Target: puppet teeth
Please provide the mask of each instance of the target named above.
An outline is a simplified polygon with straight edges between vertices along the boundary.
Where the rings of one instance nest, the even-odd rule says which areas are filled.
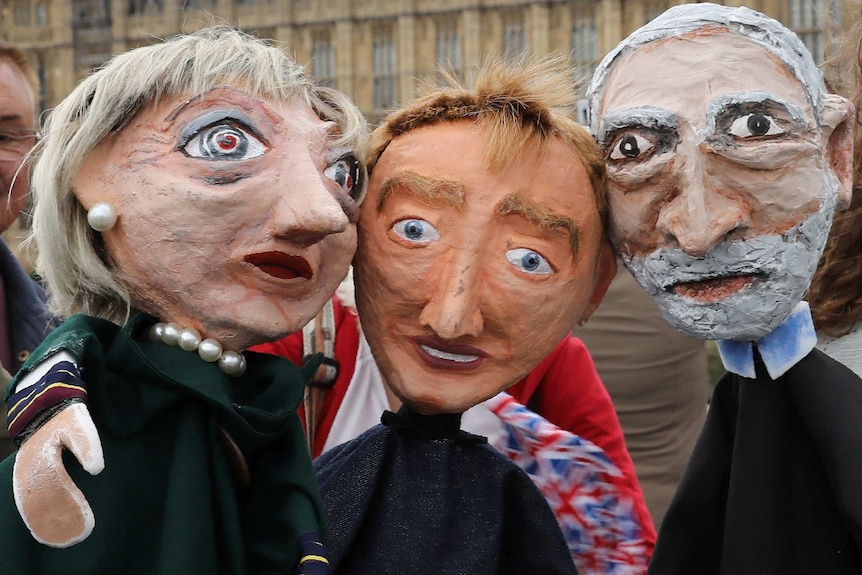
[[[430,355],[436,358],[462,363],[467,363],[478,360],[480,356],[472,355],[465,355],[446,352],[424,345],[419,345],[423,350]]]

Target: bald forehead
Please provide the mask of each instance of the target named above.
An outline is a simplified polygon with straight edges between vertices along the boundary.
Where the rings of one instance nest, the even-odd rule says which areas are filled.
[[[17,86],[16,93],[26,95],[29,103],[35,105],[36,99],[36,88],[30,76],[22,70],[14,60],[7,55],[0,52],[0,67],[4,72],[16,77],[20,80],[20,86]],[[1,89],[6,89],[5,86]]]
[[[7,57],[0,57],[0,97],[5,102],[0,108],[0,119],[10,120],[11,116],[20,117],[28,123],[35,123],[38,114],[34,92],[26,75],[16,64]]]
[[[599,119],[601,102],[607,89],[612,72],[628,53],[644,49],[657,42],[676,38],[700,36],[707,37],[716,33],[731,34],[760,46],[780,61],[788,69],[801,85],[815,117],[819,120],[819,107],[821,98],[827,93],[822,74],[805,46],[797,36],[779,22],[765,15],[745,7],[731,7],[708,4],[683,4],[671,8],[620,42],[602,61],[597,68],[587,91],[591,129],[595,133]],[[709,62],[704,58],[699,64]]]
[[[709,111],[718,107],[731,94],[763,98],[769,96],[803,112],[806,117],[813,118],[814,114],[805,88],[793,72],[778,58],[760,45],[739,34],[713,30],[708,33],[694,33],[662,39],[639,47],[620,57],[607,76],[606,87],[601,99],[601,125],[595,128],[600,140],[609,120],[616,122],[630,110],[650,116],[666,115],[666,111],[686,111],[708,121]],[[650,108],[655,108],[654,113],[648,113]]]

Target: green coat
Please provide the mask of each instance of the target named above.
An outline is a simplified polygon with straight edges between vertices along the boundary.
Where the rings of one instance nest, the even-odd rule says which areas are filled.
[[[55,574],[207,574],[293,574],[298,561],[297,536],[305,531],[321,531],[322,517],[317,486],[297,413],[307,374],[283,358],[246,351],[248,368],[243,377],[233,380],[195,354],[146,339],[146,331],[155,319],[138,313],[123,328],[93,317],[75,316],[51,334],[22,369],[22,374],[61,347],[77,357],[88,389],[88,404],[104,449],[105,469],[99,476],[89,476],[68,452],[64,456],[66,467],[94,510],[95,531],[83,542],[62,550],[37,544],[23,523],[13,501],[11,478],[14,455],[0,465],[0,573]],[[220,425],[231,435],[244,453],[250,472],[250,483],[243,489],[235,481],[217,429]]]

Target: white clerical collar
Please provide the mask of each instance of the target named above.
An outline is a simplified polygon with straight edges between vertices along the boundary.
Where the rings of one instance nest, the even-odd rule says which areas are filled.
[[[776,379],[786,372],[808,354],[815,346],[817,339],[808,303],[802,300],[795,307],[789,316],[775,330],[756,342],[758,351],[771,378]],[[754,379],[755,375],[753,348],[752,342],[722,340],[717,342],[720,356],[726,370],[744,377]]]

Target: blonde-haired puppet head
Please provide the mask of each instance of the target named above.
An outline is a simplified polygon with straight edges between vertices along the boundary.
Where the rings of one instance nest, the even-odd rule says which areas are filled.
[[[355,262],[356,300],[364,332],[388,386],[403,403],[424,414],[460,413],[517,382],[550,353],[576,322],[585,319],[600,301],[615,271],[614,257],[603,235],[605,212],[604,171],[599,150],[587,132],[575,122],[576,97],[571,71],[560,57],[514,63],[488,62],[478,73],[470,88],[450,78],[450,85],[431,90],[392,114],[373,132],[368,199],[360,214],[359,245]]]
[[[218,26],[118,55],[84,81],[53,111],[45,128],[46,137],[34,169],[34,237],[40,251],[37,267],[53,295],[53,310],[62,316],[81,312],[121,323],[132,306],[167,320],[200,324],[200,317],[210,315],[209,324],[191,326],[220,332],[241,347],[298,329],[323,304],[346,273],[355,243],[355,221],[364,190],[363,148],[366,131],[364,117],[345,95],[317,84],[282,49],[227,26]],[[98,233],[88,225],[87,211],[104,202],[118,213],[117,224]],[[242,318],[259,315],[261,324],[239,334],[234,325],[243,305]],[[309,309],[289,310],[276,299],[305,302]],[[339,257],[326,257],[314,250],[326,249],[332,241]],[[287,285],[298,276],[306,280],[302,289]],[[202,309],[207,303],[223,309]],[[212,286],[213,293],[195,291]],[[260,294],[273,301],[259,303]]]
[[[606,215],[604,163],[600,152],[589,134],[575,119],[577,94],[573,89],[571,71],[565,58],[557,54],[540,59],[524,57],[512,62],[491,59],[484,64],[470,87],[450,74],[442,74],[447,84],[443,87],[431,86],[418,98],[389,115],[373,133],[368,155],[368,167],[372,171],[380,156],[393,139],[419,127],[463,119],[477,121],[485,135],[484,157],[490,169],[495,171],[506,164],[525,149],[544,146],[551,138],[559,138],[577,154],[587,169],[603,221]]]

